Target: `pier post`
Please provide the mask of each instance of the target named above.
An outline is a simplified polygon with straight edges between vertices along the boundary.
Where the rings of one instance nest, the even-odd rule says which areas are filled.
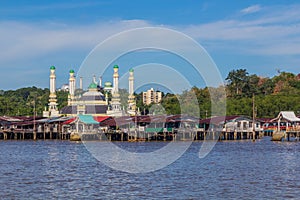
[[[36,140],[37,138],[37,134],[35,130],[33,130],[33,140]]]
[[[284,135],[284,139],[286,142],[287,138],[287,133],[285,131]]]
[[[46,127],[44,123],[43,137],[44,141],[45,140],[46,134]]]

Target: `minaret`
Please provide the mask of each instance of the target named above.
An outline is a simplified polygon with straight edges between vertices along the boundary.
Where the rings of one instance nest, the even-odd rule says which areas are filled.
[[[50,97],[55,97],[56,99],[56,93],[55,95],[56,90],[55,92],[56,86],[56,79],[55,70],[55,66],[51,66],[50,69]]]
[[[50,87],[49,104],[49,115],[50,117],[54,117],[59,116],[59,114],[57,108],[57,104],[56,87],[56,81],[55,68],[56,67],[52,66],[50,68]]]
[[[82,91],[83,87],[83,80],[82,79],[84,78],[80,77],[79,87]]]
[[[93,82],[96,83],[98,83],[96,81],[96,77],[97,76],[93,75]]]
[[[115,65],[113,68],[114,72],[113,77],[113,82],[112,99],[110,104],[111,108],[111,109],[107,111],[107,114],[111,116],[122,116],[123,114],[122,110],[121,109],[120,96],[118,92],[118,82],[119,76],[118,72],[119,68],[118,65]]]
[[[129,70],[129,96],[133,96],[134,90],[134,73],[133,75],[134,71],[132,68]]]
[[[74,70],[70,70],[69,73],[70,76],[69,81],[69,90],[68,101],[68,105],[72,105],[73,102],[75,98],[75,81]]]
[[[102,88],[102,76],[100,76],[99,79],[99,87]]]
[[[119,69],[118,65],[115,65],[113,68],[114,72],[113,77],[113,94],[118,94],[118,83],[119,85],[118,81],[119,77],[118,71]]]
[[[129,88],[128,105],[128,114],[131,115],[136,115],[136,106],[134,92],[134,70],[131,68],[129,71]]]

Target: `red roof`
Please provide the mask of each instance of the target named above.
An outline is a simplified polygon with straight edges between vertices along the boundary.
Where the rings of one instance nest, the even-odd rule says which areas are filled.
[[[95,116],[93,117],[95,121],[99,122],[103,122],[103,121],[108,119],[112,117],[109,116]]]
[[[123,125],[130,122],[131,118],[125,117],[119,117],[117,118],[110,118],[106,120],[101,123],[102,125],[111,126],[115,126],[119,125],[117,126]]]
[[[63,122],[62,124],[69,124],[73,122],[77,119],[77,117],[73,117],[75,118],[72,118]]]
[[[15,117],[5,116],[0,116],[0,120],[2,121],[13,122],[18,122],[22,121],[22,120]]]
[[[199,120],[197,118],[181,115],[173,115],[169,116],[163,115],[153,115],[155,116],[150,115],[146,115],[144,116],[127,116],[112,118],[107,117],[109,118],[103,120],[102,125],[113,126],[119,126],[131,123],[136,123],[134,122],[141,123],[162,123],[167,122],[165,123],[174,122],[195,122]]]

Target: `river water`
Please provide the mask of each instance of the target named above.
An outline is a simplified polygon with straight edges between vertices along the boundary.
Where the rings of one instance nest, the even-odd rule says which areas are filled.
[[[202,142],[194,142],[181,158],[163,169],[149,173],[133,174],[117,171],[110,168],[98,161],[90,154],[82,143],[63,141],[0,141],[0,167],[1,175],[0,182],[1,188],[0,199],[272,199],[300,199],[300,142],[271,142],[269,136],[255,142],[250,141],[228,142],[218,142],[211,152],[201,160],[198,155]],[[163,147],[166,143],[162,142],[131,143],[123,142],[117,144],[126,149],[145,149],[149,151]]]

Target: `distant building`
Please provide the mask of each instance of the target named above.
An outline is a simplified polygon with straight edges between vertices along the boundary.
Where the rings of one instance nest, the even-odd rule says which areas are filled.
[[[143,104],[150,105],[148,104],[155,103],[160,103],[162,98],[162,92],[153,91],[155,90],[152,88],[146,92],[143,92]]]
[[[103,115],[105,116],[109,106],[104,94],[101,93],[98,88],[96,83],[92,82],[88,87],[88,91],[84,92],[80,98],[69,98],[68,106],[65,106],[65,107],[61,109],[60,113],[67,116],[71,116],[84,115],[86,114],[95,116],[99,116]]]
[[[134,78],[133,73],[133,69],[129,70],[130,77],[129,78],[129,91],[127,111],[126,109],[121,107],[120,97],[119,90],[119,68],[117,64],[113,68],[114,72],[113,77],[113,84],[110,82],[105,82],[104,87],[102,87],[102,77],[100,77],[98,84],[96,81],[96,76],[93,76],[92,83],[88,86],[88,91],[84,91],[82,88],[82,77],[80,77],[79,88],[80,93],[76,92],[76,79],[74,70],[69,70],[69,84],[65,84],[61,89],[68,89],[68,105],[64,107],[59,111],[57,107],[56,82],[55,67],[53,66],[50,67],[50,91],[48,109],[46,107],[43,113],[43,117],[56,117],[61,115],[68,116],[88,115],[97,116],[112,116],[114,117],[128,115],[136,115],[140,113],[136,109],[135,97],[133,94],[133,84]],[[112,97],[109,102],[108,93],[111,93]]]
[[[63,84],[60,89],[57,90],[59,91],[63,91],[68,92],[69,90],[69,84]]]

